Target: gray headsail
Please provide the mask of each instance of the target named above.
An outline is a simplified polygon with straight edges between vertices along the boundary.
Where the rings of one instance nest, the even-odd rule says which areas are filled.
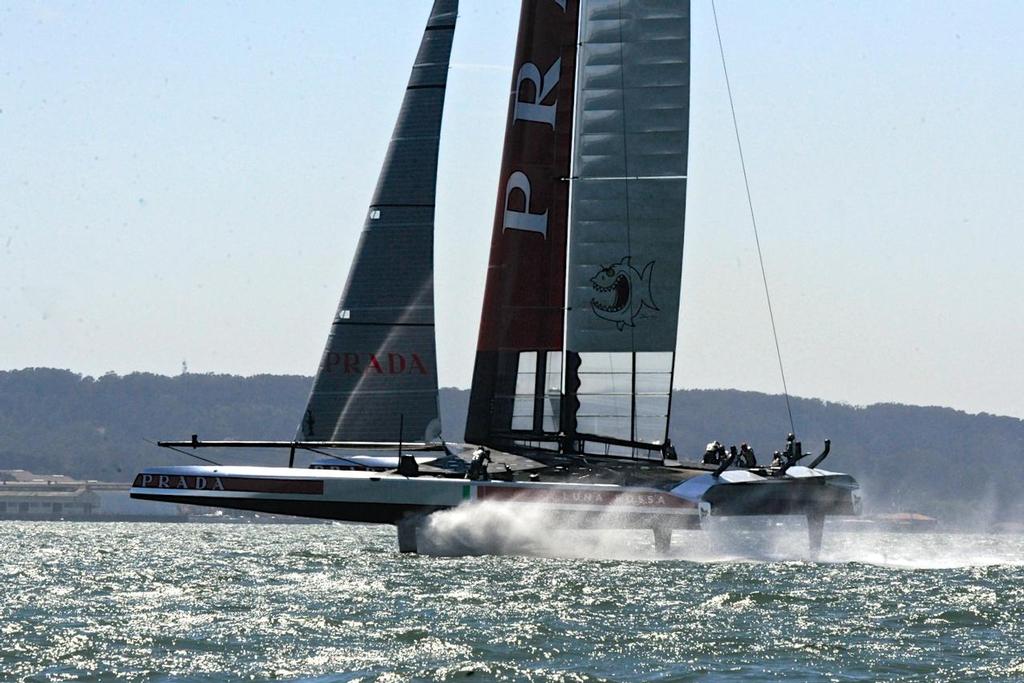
[[[433,275],[433,239],[437,159],[444,98],[457,11],[457,0],[435,0],[412,72],[391,141],[367,215],[364,227],[299,429],[298,440],[398,442],[434,440],[440,431],[434,326]]]

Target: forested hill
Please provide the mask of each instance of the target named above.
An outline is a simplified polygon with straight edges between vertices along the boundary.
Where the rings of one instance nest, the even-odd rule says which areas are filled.
[[[41,473],[61,473],[95,480],[128,481],[140,466],[192,462],[188,457],[148,445],[146,439],[187,438],[194,432],[203,438],[292,439],[312,381],[302,376],[237,376],[188,374],[172,377],[139,373],[123,376],[84,377],[68,371],[41,368],[0,372],[0,469],[22,468]],[[851,473],[861,480],[869,506],[874,509],[914,509],[946,519],[1024,519],[1024,422],[1015,418],[970,414],[946,408],[882,404],[864,407],[795,398],[792,405],[798,434],[805,446],[817,451],[826,435],[834,444],[826,467]],[[781,445],[789,427],[784,400],[779,396],[730,390],[684,390],[674,395],[671,434],[682,459],[698,457],[707,441],[717,439],[727,444],[749,441],[762,460]],[[443,389],[441,402],[446,438],[461,442],[468,399],[467,390]],[[283,454],[262,453],[251,457],[283,459]],[[213,456],[236,463],[238,453]]]

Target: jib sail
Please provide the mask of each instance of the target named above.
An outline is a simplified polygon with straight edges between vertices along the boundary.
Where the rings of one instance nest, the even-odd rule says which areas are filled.
[[[440,431],[434,321],[433,272],[433,241],[436,177],[440,129],[458,0],[435,0],[425,31],[383,166],[299,430],[298,440],[398,442],[434,440]]]

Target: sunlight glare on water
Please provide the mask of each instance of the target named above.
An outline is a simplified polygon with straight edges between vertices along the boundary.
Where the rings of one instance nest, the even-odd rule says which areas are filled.
[[[941,534],[902,535],[827,531],[825,547],[816,562],[808,556],[803,526],[771,530],[720,522],[708,532],[677,532],[669,555],[657,555],[649,532],[552,532],[523,526],[505,555],[400,555],[391,528],[342,525],[0,523],[0,681],[32,681],[413,680],[447,680],[472,676],[481,680],[760,680],[783,677],[799,680],[1021,680],[1024,676],[1024,569],[1024,541],[1020,537]],[[472,531],[468,519],[445,519],[428,532],[439,547]],[[501,524],[500,510],[480,524]]]

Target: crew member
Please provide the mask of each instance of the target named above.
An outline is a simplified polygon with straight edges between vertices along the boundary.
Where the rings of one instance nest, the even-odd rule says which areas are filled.
[[[789,433],[786,438],[786,448],[784,454],[787,462],[788,462],[795,458],[796,454],[795,449],[795,436],[793,433]]]
[[[756,457],[753,451],[746,442],[741,444],[739,453],[738,466],[742,468],[752,468],[756,467]]]
[[[491,462],[491,455],[488,449],[481,447],[475,451],[467,473],[466,478],[470,480],[482,480],[488,478],[488,472],[487,463]]]
[[[670,438],[666,438],[663,448],[663,460],[671,460],[673,461],[678,460],[676,449],[672,443]]]
[[[717,465],[721,463],[721,453],[724,453],[724,448],[717,440],[707,444],[703,458],[703,463],[708,464]]]
[[[773,468],[777,468],[782,467],[785,462],[783,458],[782,453],[776,450],[773,455],[770,466]]]

